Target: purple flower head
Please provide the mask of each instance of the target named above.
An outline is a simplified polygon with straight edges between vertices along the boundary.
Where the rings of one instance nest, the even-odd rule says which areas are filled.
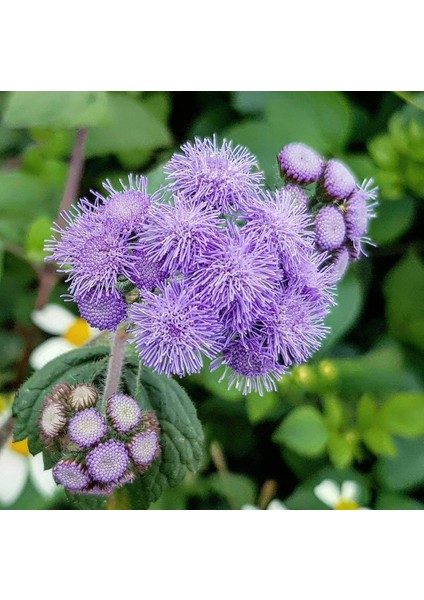
[[[115,394],[107,400],[107,415],[114,429],[119,433],[127,433],[139,425],[142,418],[142,412],[136,400],[128,395],[120,394]]]
[[[331,198],[337,200],[342,200],[348,197],[355,190],[356,184],[355,178],[349,169],[341,162],[335,159],[333,159],[328,161],[325,167],[323,177],[323,187],[326,194]]]
[[[86,320],[91,326],[97,328],[102,331],[106,330],[115,331],[119,324],[126,319],[127,313],[127,306],[123,299],[118,292],[114,290],[106,294],[98,295],[94,288],[83,295],[75,297],[82,318]]]
[[[138,352],[142,361],[148,366],[160,373],[183,375],[200,371],[202,364],[202,353],[211,359],[221,348],[221,325],[215,313],[206,302],[202,301],[197,294],[191,293],[186,284],[182,282],[177,283],[173,282],[162,287],[158,295],[146,291],[142,303],[136,303],[132,306],[130,315],[134,325],[133,331]]]
[[[320,346],[322,340],[327,334],[329,330],[323,324],[324,313],[321,306],[313,298],[291,287],[283,290],[277,302],[267,316],[264,323],[263,332],[267,345],[273,352],[275,357],[282,361],[285,366],[289,366],[294,363],[301,363],[307,360]]]
[[[279,163],[282,174],[289,180],[302,184],[309,184],[318,181],[322,173],[324,166],[324,160],[319,154],[310,147],[302,143],[290,143],[282,149],[278,156]]]
[[[262,199],[253,203],[245,211],[243,215],[247,221],[242,233],[250,235],[250,238],[255,240],[258,246],[266,247],[268,251],[276,254],[283,268],[298,263],[300,258],[313,247],[313,237],[310,230],[311,220],[305,205],[299,204],[290,192],[284,188],[273,193],[267,192],[262,195]]]
[[[299,185],[292,183],[287,183],[282,189],[291,196],[292,199],[298,204],[308,209],[309,198],[307,194],[303,188]]]
[[[229,214],[240,209],[252,196],[256,195],[264,179],[263,172],[253,171],[257,166],[257,159],[244,147],[240,146],[232,147],[232,143],[225,140],[219,148],[215,136],[212,140],[196,138],[193,144],[188,142],[181,147],[182,154],[174,154],[166,166],[165,171],[170,182],[169,186],[172,191],[194,199],[198,202],[203,202],[222,213]]]
[[[131,271],[128,279],[142,291],[150,291],[154,289],[164,282],[168,275],[164,268],[162,263],[157,261],[152,260],[149,252],[145,249],[138,249],[133,252]]]
[[[58,400],[54,400],[47,396],[39,420],[39,426],[42,437],[47,441],[48,440],[57,437],[63,430],[66,424],[66,411],[64,405]]]
[[[144,233],[141,238],[146,246],[146,253],[154,261],[163,263],[163,268],[171,273],[179,271],[185,273],[196,260],[201,251],[205,251],[210,243],[219,233],[219,212],[206,203],[175,195],[172,204],[156,204],[151,211],[148,224]]]
[[[327,314],[329,306],[334,305],[333,283],[330,274],[330,268],[328,265],[329,254],[325,252],[320,253],[312,251],[305,254],[295,267],[285,272],[285,285],[283,289],[287,286],[295,289],[315,303],[315,311],[319,307],[324,317]]]
[[[98,445],[89,453],[86,460],[89,473],[96,482],[103,484],[117,483],[122,477],[127,470],[129,463],[129,456],[124,444],[114,439],[111,439],[106,442]]]
[[[196,268],[190,276],[190,282],[196,290],[196,294],[205,302],[210,303],[220,314],[226,328],[233,332],[243,333],[250,328],[267,308],[271,302],[281,275],[276,255],[264,245],[255,240],[253,235],[246,235],[237,226],[232,226],[208,248],[208,252],[200,256]]]
[[[132,471],[128,470],[124,474],[118,481],[106,484],[94,483],[87,488],[83,490],[84,495],[89,495],[110,496],[114,491],[116,489],[126,484],[134,481],[135,475]]]
[[[102,211],[103,217],[108,220],[116,226],[118,230],[140,232],[146,220],[149,209],[153,198],[147,193],[148,181],[146,177],[138,176],[134,179],[132,173],[128,177],[128,184],[123,183],[120,179],[121,190],[116,191],[108,179],[103,185],[108,194],[106,198],[97,192],[93,191],[94,195],[103,202]]]
[[[341,247],[346,237],[346,228],[343,214],[337,206],[333,205],[329,206],[326,206],[319,211],[316,217],[315,224],[315,237],[318,247],[322,250],[330,251]]]
[[[368,229],[369,221],[376,216],[374,209],[377,204],[376,200],[377,188],[370,189],[370,182],[365,181],[362,186],[358,187],[345,202],[345,218],[347,234],[350,240],[356,240],[361,238],[367,233]]]
[[[77,413],[69,422],[68,431],[71,441],[83,448],[87,448],[92,446],[97,443],[106,435],[107,429],[105,418],[94,408],[87,408]]]
[[[129,453],[132,459],[137,464],[135,465],[145,467],[150,465],[160,454],[159,434],[155,431],[144,431],[146,432],[137,433],[131,440],[128,446]]]
[[[77,462],[71,459],[61,459],[56,465],[53,470],[53,476],[57,484],[63,485],[63,486],[70,491],[75,492],[81,491],[89,485],[91,480],[85,468]]]
[[[229,342],[222,352],[222,356],[217,357],[210,365],[211,372],[224,365],[226,368],[220,379],[221,382],[228,374],[228,390],[234,385],[236,389],[245,395],[253,391],[263,395],[263,390],[271,391],[276,389],[275,382],[280,380],[285,368],[281,365],[277,363],[271,351],[265,347],[260,337],[256,335],[252,337],[236,340]]]
[[[350,259],[350,255],[349,251],[346,246],[344,246],[338,250],[337,250],[332,259],[329,270],[329,279],[331,283],[335,285],[339,281],[340,281],[346,272]]]

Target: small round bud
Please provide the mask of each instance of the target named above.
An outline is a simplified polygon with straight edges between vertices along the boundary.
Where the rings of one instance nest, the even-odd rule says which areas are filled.
[[[84,490],[84,494],[91,495],[110,496],[113,492],[117,488],[129,483],[133,482],[135,478],[135,474],[131,471],[128,471],[115,483],[104,484],[94,483],[90,486]]]
[[[127,470],[129,463],[129,458],[127,450],[124,444],[116,440],[111,439],[104,443],[98,445],[87,455],[87,464],[88,470],[93,479],[101,484],[117,483]]]
[[[63,459],[53,468],[53,476],[56,482],[57,483],[62,485],[70,491],[78,492],[87,487],[90,483],[90,478],[85,468],[76,461],[69,459]]]
[[[344,242],[346,235],[346,228],[342,212],[334,205],[322,208],[317,214],[315,222],[315,237],[317,245],[323,250],[334,250],[340,247]]]
[[[79,446],[79,447],[86,448],[90,447],[97,443],[106,435],[107,429],[105,418],[94,408],[88,408],[77,413],[69,422],[68,431],[70,440]]]
[[[115,292],[98,296],[97,292],[93,291],[76,297],[76,301],[82,318],[86,320],[91,326],[103,331],[106,330],[115,331],[119,324],[126,319],[127,313],[127,305],[119,294]]]
[[[107,415],[112,424],[113,428],[120,433],[127,433],[139,425],[142,417],[142,412],[136,400],[128,395],[120,394],[114,394],[107,402]]]
[[[354,176],[344,164],[337,160],[333,159],[328,161],[325,167],[323,177],[323,187],[326,194],[331,198],[337,200],[342,200],[347,198],[355,190],[356,184]]]
[[[307,207],[309,202],[309,198],[304,189],[299,185],[291,183],[287,183],[283,188],[300,206]]]
[[[328,278],[330,285],[333,285],[340,281],[344,275],[349,265],[350,257],[348,249],[345,246],[336,251],[332,260],[328,273]]]
[[[47,396],[52,400],[59,401],[66,406],[69,395],[71,391],[71,386],[67,383],[63,382],[55,386]]]
[[[347,234],[349,238],[354,239],[360,238],[367,232],[369,219],[369,215],[367,203],[368,195],[363,190],[358,189],[350,196],[346,202],[345,218]]]
[[[42,437],[47,441],[58,436],[63,430],[66,424],[66,412],[64,406],[60,401],[50,399],[52,398],[46,397],[39,421],[39,426]]]
[[[145,467],[151,464],[156,459],[160,452],[159,436],[156,431],[146,431],[137,434],[133,437],[128,447],[130,455],[137,466]]]
[[[96,388],[92,385],[88,383],[76,384],[72,389],[69,396],[68,403],[69,407],[73,410],[78,411],[95,406],[97,402],[98,398],[98,392]]]
[[[324,162],[321,156],[310,147],[302,143],[290,143],[284,147],[278,155],[278,159],[282,175],[291,181],[301,184],[309,184],[318,180],[322,174]]]

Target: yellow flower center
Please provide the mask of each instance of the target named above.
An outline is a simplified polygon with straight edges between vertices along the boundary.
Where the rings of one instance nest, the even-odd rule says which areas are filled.
[[[69,329],[63,336],[67,340],[71,343],[77,346],[81,346],[91,338],[90,327],[86,321],[81,318],[77,318]]]
[[[337,504],[334,506],[335,510],[358,510],[360,507],[355,501],[341,498]]]
[[[17,453],[27,457],[31,455],[30,454],[28,446],[28,441],[26,437],[24,440],[14,442],[10,439],[9,445],[10,449]]]

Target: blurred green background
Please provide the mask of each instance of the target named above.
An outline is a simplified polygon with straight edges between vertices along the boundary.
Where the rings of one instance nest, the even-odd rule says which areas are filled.
[[[152,192],[163,183],[161,168],[181,143],[196,136],[217,135],[247,146],[257,157],[271,187],[281,184],[275,157],[283,145],[294,140],[308,143],[327,157],[338,156],[352,168],[359,179],[373,177],[380,188],[378,218],[372,222],[371,236],[378,246],[369,250],[369,257],[352,266],[338,289],[338,303],[327,320],[333,331],[312,361],[293,370],[279,385],[278,392],[244,397],[218,383],[218,376],[207,371],[182,381],[197,407],[208,439],[204,468],[177,489],[166,492],[153,509],[224,509],[259,503],[263,509],[273,496],[283,500],[289,509],[326,508],[314,495],[313,487],[327,477],[336,481],[355,480],[361,488],[361,504],[378,509],[422,509],[424,500],[424,93],[252,92],[113,92],[1,93],[0,97],[0,409],[5,414],[14,392],[31,372],[28,362],[32,350],[49,337],[31,322],[43,260],[43,246],[63,194],[77,128],[89,128],[81,196],[99,188],[106,178],[116,181],[130,172],[148,174]],[[68,507],[60,491],[46,500],[28,478],[19,499],[10,508],[64,508]],[[67,289],[61,281],[51,293],[50,302],[58,302]]]

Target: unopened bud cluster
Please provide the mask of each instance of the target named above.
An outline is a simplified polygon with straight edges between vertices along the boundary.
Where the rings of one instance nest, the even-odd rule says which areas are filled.
[[[102,414],[96,407],[99,399],[98,391],[92,384],[82,383],[71,386],[66,383],[59,383],[48,395],[45,399],[38,423],[41,437],[47,450],[51,452],[62,452],[62,457],[53,470],[53,475],[57,483],[63,485],[68,491],[76,493],[102,495],[110,495],[116,488],[133,481],[137,474],[145,472],[160,453],[159,425],[154,412],[143,412],[135,399],[125,394],[114,394],[106,401],[106,415]]]

